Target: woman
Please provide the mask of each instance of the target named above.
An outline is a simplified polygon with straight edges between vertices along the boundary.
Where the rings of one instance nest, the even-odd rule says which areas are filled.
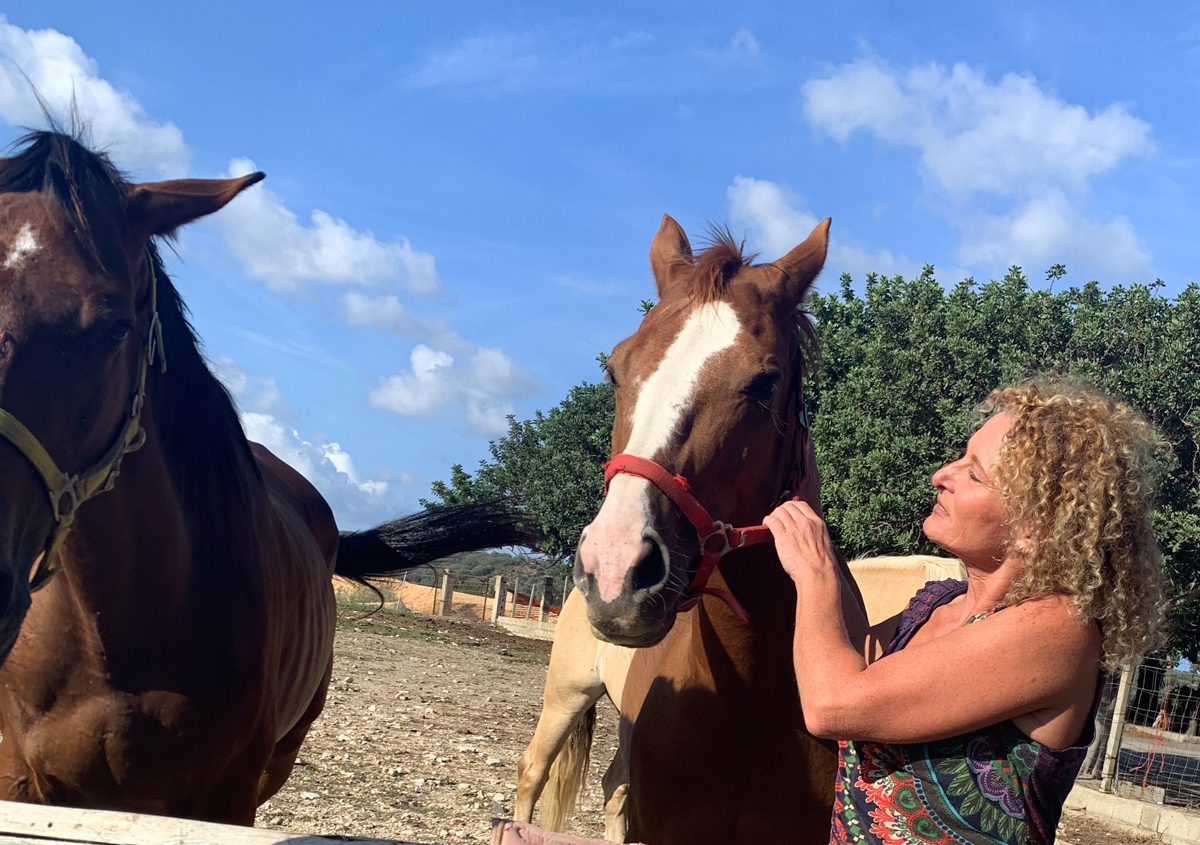
[[[872,629],[843,594],[826,525],[805,503],[788,502],[767,518],[783,565],[797,586],[794,662],[806,723],[815,736],[840,740],[840,763],[831,843],[1052,843],[1064,801],[1093,737],[1092,724],[1104,666],[1114,666],[1150,648],[1162,619],[1159,557],[1149,521],[1147,466],[1159,442],[1151,426],[1135,411],[1094,391],[1060,381],[1040,380],[994,392],[980,409],[987,420],[971,438],[964,456],[933,474],[936,502],[923,527],[930,540],[965,563],[969,580],[930,583],[899,617]]]

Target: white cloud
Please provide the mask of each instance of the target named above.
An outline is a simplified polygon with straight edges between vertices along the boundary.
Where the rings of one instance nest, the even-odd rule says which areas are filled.
[[[950,223],[963,234],[957,259],[968,265],[996,270],[1013,263],[1029,266],[1064,261],[1127,278],[1148,272],[1152,261],[1139,243],[1130,220],[1121,216],[1104,222],[1086,211],[1088,182],[1131,158],[1152,156],[1155,150],[1150,125],[1132,115],[1124,104],[1112,104],[1095,111],[1064,101],[1029,75],[1007,74],[994,83],[981,71],[960,63],[949,69],[938,64],[920,65],[903,73],[872,57],[838,67],[826,77],[808,80],[801,89],[804,114],[813,127],[843,142],[859,131],[919,151],[922,170],[932,188],[945,194],[940,199]]]
[[[738,175],[727,191],[731,220],[735,225],[749,228],[751,240],[769,261],[785,254],[804,241],[822,219],[800,208],[800,199],[786,187],[767,180],[760,180]],[[910,275],[920,269],[903,256],[897,257],[886,251],[871,253],[859,247],[845,243],[834,228],[831,233],[825,278],[844,272],[855,274],[874,272],[890,275],[898,274]]]
[[[0,14],[0,117],[13,126],[39,127],[45,121],[35,90],[55,115],[66,116],[74,103],[89,125],[92,139],[97,146],[108,150],[121,165],[139,171],[150,171],[164,178],[186,175],[191,155],[180,129],[172,123],[161,124],[149,118],[142,106],[128,93],[119,91],[99,75],[98,64],[71,38],[53,29],[25,30],[10,23]]]
[[[240,418],[247,438],[264,446],[311,482],[331,506],[340,525],[359,527],[373,525],[396,516],[413,503],[401,491],[402,486],[383,479],[362,477],[351,457],[337,442],[305,439],[286,421],[294,416],[271,377],[251,376],[237,362],[224,358],[215,363],[213,370],[230,391],[241,409]]]
[[[1144,276],[1150,273],[1151,258],[1142,248],[1130,221],[1122,216],[1106,223],[1089,219],[1076,209],[1061,191],[1051,190],[1005,215],[977,215],[962,222],[963,240],[960,249],[961,260],[969,265],[999,266],[1014,263],[1027,267],[1043,267],[1063,261],[1069,266],[1100,267],[1120,277]]]
[[[802,88],[803,113],[814,126],[843,142],[860,129],[887,141],[920,149],[924,168],[936,183],[954,195],[978,190],[1007,195],[1043,186],[1047,181],[1082,189],[1090,177],[1109,170],[1126,157],[1152,155],[1154,148],[1149,124],[1130,115],[1125,105],[1112,104],[1093,114],[1042,89],[1034,77],[1009,73],[994,84],[980,71],[960,63],[949,69],[937,64],[918,66],[903,74],[875,59],[862,59],[843,66],[825,78],[808,80]]]
[[[762,48],[750,30],[737,29],[730,39],[714,43],[687,42],[686,34],[676,30],[665,40],[640,31],[617,33],[560,29],[552,30],[492,33],[468,37],[431,53],[422,64],[407,74],[402,83],[413,90],[436,88],[494,92],[577,89],[611,93],[659,94],[668,91],[727,89],[758,77],[745,75],[763,70],[757,61]]]
[[[283,397],[274,379],[268,376],[252,376],[238,363],[229,357],[221,357],[210,363],[214,374],[226,387],[242,411],[261,414],[285,420],[294,418],[294,413]]]
[[[343,318],[350,325],[372,327],[403,337],[421,338],[430,342],[435,346],[457,354],[468,352],[474,348],[460,339],[446,324],[445,320],[439,317],[427,317],[414,314],[394,295],[371,296],[352,290],[343,296]]]
[[[370,231],[358,232],[345,222],[319,210],[311,213],[311,225],[304,226],[280,198],[260,183],[247,190],[214,219],[232,252],[242,263],[247,275],[264,281],[272,289],[283,292],[298,292],[311,282],[346,285],[377,285],[398,284],[417,294],[427,295],[438,292],[440,285],[433,256],[414,249],[406,238],[390,243],[380,243]],[[244,175],[257,169],[253,161],[243,158],[231,161],[228,176]]]
[[[756,38],[749,30],[743,28],[736,31],[730,41],[730,48],[733,53],[751,57],[757,56],[760,52],[760,45]]]
[[[471,425],[482,434],[500,436],[508,430],[507,417],[515,411],[510,399],[529,394],[533,381],[499,349],[474,349],[460,361],[450,354],[419,343],[411,352],[409,371],[382,378],[369,397],[373,406],[409,417],[428,417],[447,407],[462,409]]]

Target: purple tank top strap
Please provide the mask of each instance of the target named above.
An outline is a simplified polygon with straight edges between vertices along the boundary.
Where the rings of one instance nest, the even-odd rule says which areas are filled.
[[[917,592],[901,615],[901,619],[893,638],[885,652],[889,654],[904,647],[915,633],[930,617],[934,610],[966,592],[968,583],[952,579],[929,582]]]

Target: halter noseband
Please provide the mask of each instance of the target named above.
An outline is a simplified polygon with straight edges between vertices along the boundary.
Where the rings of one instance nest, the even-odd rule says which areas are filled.
[[[700,564],[690,582],[680,611],[686,611],[698,603],[702,595],[712,595],[723,601],[743,624],[748,623],[748,615],[729,591],[707,587],[707,582],[723,556],[731,551],[767,542],[772,538],[770,529],[763,525],[738,528],[714,518],[692,493],[687,478],[672,473],[654,461],[630,454],[617,454],[604,465],[606,495],[610,483],[616,475],[627,474],[647,480],[675,504],[696,530],[699,537],[702,555]],[[793,434],[793,452],[797,460],[784,490],[779,498],[780,502],[793,495],[808,475],[806,456],[809,421],[803,399],[802,386],[798,386],[795,430]]]
[[[46,487],[53,516],[56,524],[30,574],[29,587],[32,593],[45,586],[61,568],[55,557],[72,526],[79,506],[94,496],[112,489],[117,479],[124,456],[141,448],[147,437],[139,422],[144,402],[147,373],[157,356],[162,372],[166,373],[166,362],[162,347],[162,328],[157,309],[157,281],[153,257],[149,257],[151,280],[151,317],[140,353],[136,386],[125,422],[114,438],[112,444],[98,462],[74,475],[63,473],[38,439],[12,414],[0,407],[0,436],[14,446],[29,462],[41,477]]]

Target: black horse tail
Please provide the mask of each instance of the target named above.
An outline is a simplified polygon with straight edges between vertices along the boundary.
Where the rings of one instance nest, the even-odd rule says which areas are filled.
[[[335,568],[336,574],[369,587],[368,578],[389,576],[457,553],[506,546],[536,547],[539,537],[526,518],[497,501],[432,508],[358,532],[341,533]]]

